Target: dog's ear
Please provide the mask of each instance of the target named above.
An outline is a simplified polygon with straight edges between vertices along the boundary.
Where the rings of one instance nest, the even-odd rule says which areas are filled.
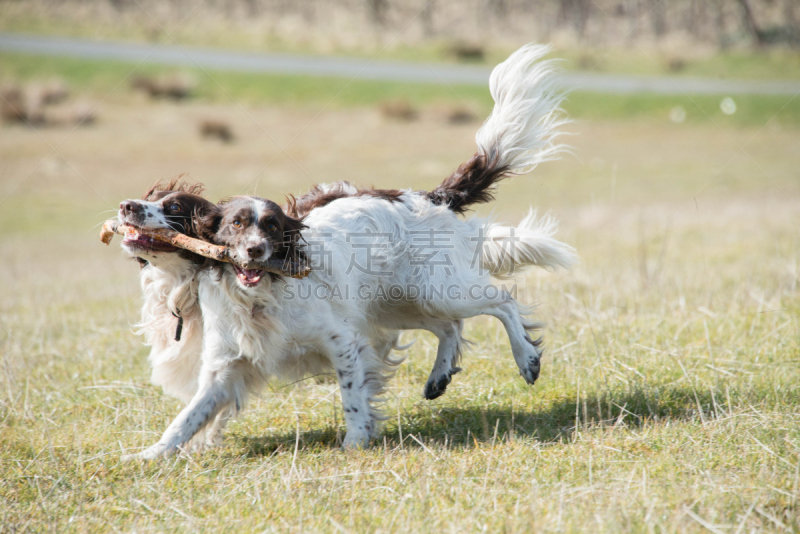
[[[169,192],[182,192],[198,196],[202,196],[205,189],[203,183],[191,183],[186,179],[187,175],[182,173],[169,180],[158,180],[146,191],[142,198],[143,200],[150,201],[156,200],[159,197],[158,192],[163,194]]]
[[[283,229],[283,238],[281,254],[285,259],[296,262],[306,264],[308,261],[304,251],[305,243],[302,236],[301,231],[307,227],[302,221],[302,219],[292,217],[284,214]]]
[[[216,233],[218,232],[223,216],[222,211],[222,207],[213,204],[202,210],[196,210],[192,217],[192,222],[195,226],[195,230],[200,239],[214,243],[216,243]]]

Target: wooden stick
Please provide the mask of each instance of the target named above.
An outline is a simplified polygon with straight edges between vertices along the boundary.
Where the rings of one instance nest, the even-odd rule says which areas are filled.
[[[105,222],[100,233],[100,239],[106,245],[110,244],[114,234],[124,235],[135,232],[172,245],[210,259],[234,264],[245,269],[256,269],[300,279],[305,278],[312,271],[308,266],[295,262],[270,259],[264,262],[244,261],[238,260],[228,247],[215,245],[166,229],[142,229],[123,224],[114,218]]]

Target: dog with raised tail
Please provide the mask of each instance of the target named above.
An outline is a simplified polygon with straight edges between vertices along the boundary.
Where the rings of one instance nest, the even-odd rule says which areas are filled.
[[[360,189],[344,183],[323,186],[284,209],[269,200],[252,197],[235,197],[195,220],[200,234],[211,242],[233,248],[240,257],[255,261],[280,258],[308,262],[314,267],[308,279],[298,280],[226,264],[213,264],[198,275],[198,293],[203,319],[203,348],[197,393],[155,444],[136,456],[145,459],[176,453],[221,413],[235,413],[245,406],[249,395],[261,389],[270,377],[289,379],[333,369],[339,381],[347,428],[343,447],[364,447],[378,431],[382,417],[376,404],[398,362],[376,350],[374,339],[395,340],[399,330],[422,329],[433,332],[440,340],[435,365],[424,391],[427,399],[443,395],[461,357],[463,319],[480,315],[491,315],[501,320],[510,339],[513,357],[523,378],[532,385],[539,376],[542,344],[528,334],[541,326],[525,318],[525,311],[508,292],[496,290],[491,278],[511,277],[533,266],[551,269],[570,267],[577,259],[573,248],[554,239],[555,223],[550,219],[537,220],[532,213],[516,228],[475,217],[459,218],[472,205],[492,201],[495,185],[506,176],[526,172],[559,154],[558,128],[566,122],[559,107],[563,97],[554,87],[552,62],[543,59],[549,48],[529,44],[493,70],[490,83],[495,109],[476,135],[478,152],[432,192]],[[312,242],[325,248],[321,265],[311,255]],[[420,239],[425,240],[424,254],[419,250]]]
[[[361,189],[346,182],[318,185],[301,198],[289,203],[289,212],[296,216],[306,216],[305,224],[339,236],[356,228],[385,227],[395,243],[412,244],[418,236],[452,236],[454,241],[427,249],[426,257],[456,260],[455,279],[420,279],[414,276],[420,260],[401,255],[392,282],[406,282],[419,287],[458,287],[457,295],[470,288],[489,288],[492,278],[509,279],[534,266],[550,270],[570,267],[578,261],[573,248],[555,239],[557,223],[551,216],[538,218],[533,210],[515,227],[477,218],[459,219],[472,205],[493,201],[496,185],[505,178],[531,171],[540,163],[558,158],[565,147],[559,143],[560,127],[568,123],[560,107],[564,94],[557,90],[554,79],[555,61],[544,59],[551,47],[531,44],[520,49],[493,70],[490,80],[490,90],[495,103],[492,113],[476,134],[477,153],[431,192]],[[443,395],[454,374],[460,371],[462,319],[483,314],[493,315],[502,321],[510,338],[514,357],[524,379],[532,385],[538,377],[541,353],[541,338],[531,339],[527,332],[540,328],[541,324],[527,321],[509,294],[493,299],[442,299],[434,305],[422,299],[403,309],[396,303],[378,309],[373,321],[385,328],[430,330],[440,340],[435,364],[424,389],[424,398],[431,400]],[[328,243],[330,250],[349,250],[350,243]],[[366,205],[375,205],[375,221],[368,220]],[[454,270],[439,269],[445,275]],[[361,242],[359,246],[380,245]],[[359,218],[360,222],[340,222]],[[329,205],[330,209],[317,209]]]

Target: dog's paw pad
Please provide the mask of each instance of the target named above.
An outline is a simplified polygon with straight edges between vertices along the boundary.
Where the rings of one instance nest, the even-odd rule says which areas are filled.
[[[531,359],[525,368],[520,369],[520,374],[525,380],[528,384],[533,385],[539,376],[540,370],[540,360],[538,357]]]
[[[432,379],[427,382],[424,391],[424,398],[427,400],[433,400],[443,395],[451,381],[453,376],[462,370],[460,367],[454,367],[445,374],[441,375],[436,379]]]

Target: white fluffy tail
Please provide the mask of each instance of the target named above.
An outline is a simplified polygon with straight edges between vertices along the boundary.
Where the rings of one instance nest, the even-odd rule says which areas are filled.
[[[490,90],[495,103],[492,113],[476,134],[478,152],[427,195],[434,204],[447,206],[456,213],[463,213],[472,205],[491,201],[497,183],[505,177],[530,171],[540,163],[554,159],[567,148],[557,143],[559,127],[569,122],[560,107],[565,95],[557,89],[554,77],[555,61],[542,59],[550,50],[549,46],[529,44],[521,48],[493,70],[490,80]]]
[[[516,228],[496,223],[490,223],[484,226],[484,237],[482,255],[482,267],[498,278],[507,278],[520,274],[533,265],[550,270],[561,268],[567,269],[577,263],[578,259],[576,252],[572,247],[553,238],[557,229],[557,221],[549,216],[538,218],[536,212],[532,209]]]
[[[516,174],[528,172],[540,163],[555,159],[565,148],[556,141],[560,134],[556,129],[569,122],[564,116],[560,106],[566,95],[556,87],[554,75],[556,68],[556,60],[541,60],[550,52],[551,46],[530,44],[514,52],[507,60],[495,67],[490,78],[490,91],[495,103],[492,113],[476,134],[476,142],[480,151],[492,162],[497,158],[495,165]]]

